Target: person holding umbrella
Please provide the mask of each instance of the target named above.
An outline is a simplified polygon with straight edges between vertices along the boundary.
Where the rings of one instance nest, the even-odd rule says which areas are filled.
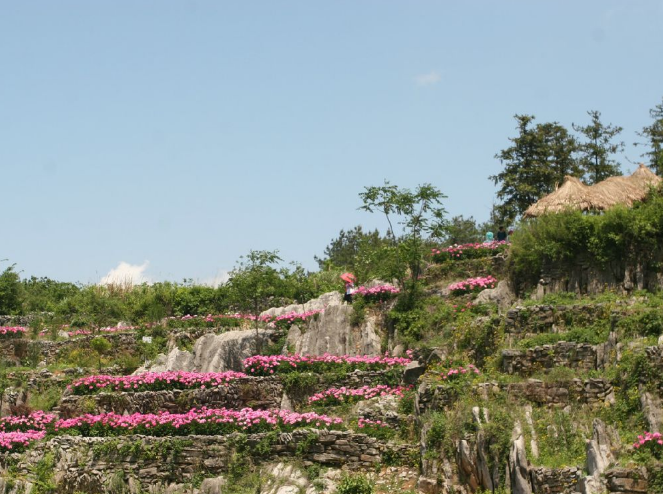
[[[351,273],[347,272],[340,275],[341,279],[345,282],[345,293],[343,301],[352,304],[352,293],[353,295],[355,285],[354,284],[356,280],[355,276]]]

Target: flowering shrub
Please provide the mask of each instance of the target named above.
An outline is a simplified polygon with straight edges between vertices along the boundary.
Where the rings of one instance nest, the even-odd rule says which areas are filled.
[[[21,337],[27,332],[27,328],[19,326],[14,327],[4,326],[0,326],[0,338],[10,338]]]
[[[383,356],[353,356],[349,355],[337,356],[326,353],[322,355],[301,355],[297,354],[285,355],[273,355],[269,356],[259,355],[250,357],[244,360],[244,368],[247,373],[258,376],[279,373],[312,371],[319,373],[331,370],[349,369],[372,370],[382,370],[406,365],[412,361],[408,358],[398,357],[392,357],[387,354]]]
[[[75,395],[89,395],[104,390],[137,392],[142,391],[154,391],[165,390],[216,387],[225,385],[232,380],[247,377],[247,374],[231,371],[219,373],[200,373],[180,371],[170,371],[168,372],[149,372],[137,375],[122,376],[94,375],[80,378],[71,383],[68,387]]]
[[[462,295],[462,294],[478,292],[488,288],[495,288],[497,281],[494,277],[490,276],[485,277],[469,278],[465,280],[450,284],[448,288],[452,294],[457,295]]]
[[[17,431],[13,432],[0,432],[0,451],[10,451],[8,450],[20,451],[32,441],[43,439],[46,434],[46,431],[37,431],[31,430],[24,432]]]
[[[380,420],[371,420],[363,417],[359,417],[357,423],[357,431],[379,439],[387,440],[393,437],[395,433],[394,429],[385,422]]]
[[[153,436],[202,435],[219,435],[240,431],[252,433],[276,430],[284,432],[307,426],[313,427],[338,428],[342,423],[342,419],[312,412],[300,413],[283,410],[255,410],[248,408],[237,410],[200,408],[191,410],[183,414],[164,412],[153,414],[144,414],[122,415],[111,413],[93,415],[89,414],[69,419],[58,420],[55,424],[55,431],[63,433],[74,431],[84,436],[112,436],[132,434],[140,434]]]
[[[383,284],[385,285],[380,285],[369,288],[362,286],[358,287],[353,294],[361,296],[368,302],[383,302],[392,298],[400,292],[400,289],[389,284]]]
[[[323,309],[306,311],[302,313],[292,312],[275,316],[270,315],[234,314],[226,314],[201,316],[197,315],[187,315],[179,317],[174,316],[167,319],[168,326],[178,326],[176,327],[186,326],[190,327],[211,326],[237,327],[241,326],[243,321],[253,322],[257,321],[279,329],[289,329],[292,324],[306,322],[311,318],[324,311]]]
[[[489,243],[472,243],[456,245],[441,249],[434,248],[431,252],[433,261],[439,263],[449,261],[489,257],[508,249],[509,243],[505,241],[494,241]]]
[[[394,387],[383,385],[379,385],[374,387],[366,386],[359,388],[349,388],[345,387],[337,388],[331,388],[323,392],[312,395],[308,399],[309,404],[313,404],[326,406],[335,405],[342,403],[352,403],[357,401],[370,399],[377,396],[381,396],[394,395],[399,397],[403,397],[403,392],[411,388],[402,386]]]
[[[55,414],[43,412],[44,411],[34,411],[28,415],[22,416],[8,416],[0,418],[0,433],[15,432],[41,431],[46,429],[48,425],[52,424],[56,418]]]
[[[465,375],[480,374],[480,371],[473,364],[469,364],[467,367],[460,366],[456,368],[452,368],[447,371],[442,373],[442,379],[446,380],[458,377]]]
[[[305,323],[312,318],[325,311],[321,309],[319,310],[310,310],[302,313],[292,312],[269,318],[269,316],[262,316],[263,320],[267,320],[268,324],[272,324],[277,328],[283,330],[287,330],[294,324],[301,324]]]
[[[640,449],[642,448],[650,451],[656,458],[660,458],[663,453],[663,435],[659,432],[645,432],[644,435],[638,435],[638,440],[632,445],[636,449]]]

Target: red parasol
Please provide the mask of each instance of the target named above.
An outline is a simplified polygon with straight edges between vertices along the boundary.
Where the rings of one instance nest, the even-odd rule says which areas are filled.
[[[341,273],[340,277],[342,280],[350,283],[354,283],[356,281],[356,277],[351,273],[347,272],[342,274]]]

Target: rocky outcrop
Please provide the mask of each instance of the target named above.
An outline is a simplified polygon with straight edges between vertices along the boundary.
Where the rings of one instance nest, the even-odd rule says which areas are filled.
[[[219,334],[208,333],[197,339],[191,352],[175,348],[167,355],[159,355],[154,361],[134,372],[139,373],[147,371],[158,372],[180,370],[202,372],[221,372],[229,370],[243,371],[243,360],[255,354],[269,342],[274,333],[272,330],[248,330],[230,331]]]
[[[516,422],[512,437],[512,443],[509,454],[508,465],[509,482],[512,494],[531,494],[532,491],[529,479],[529,464],[527,459],[525,441],[520,422]]]
[[[481,291],[476,298],[474,302],[476,304],[482,304],[493,303],[497,305],[500,310],[504,310],[510,307],[516,299],[516,297],[508,282],[503,280],[499,282],[495,288]]]
[[[287,348],[296,353],[311,355],[321,355],[325,353],[336,355],[354,354],[359,355],[377,355],[381,353],[382,331],[378,315],[367,311],[365,319],[360,325],[354,325],[350,322],[354,311],[352,305],[343,304],[342,295],[337,292],[329,292],[304,304],[269,309],[260,315],[276,316],[292,312],[300,313],[312,310],[319,310],[323,312],[309,320],[305,326],[293,325],[288,332],[286,343]]]
[[[611,493],[634,494],[640,494],[649,493],[648,489],[647,472],[643,469],[614,468],[605,473],[608,490]]]
[[[588,475],[583,479],[580,485],[581,491],[585,494],[600,494],[606,491],[607,486],[603,474],[607,469],[615,460],[613,453],[613,449],[619,445],[619,440],[615,431],[604,423],[599,419],[593,420],[593,434],[591,439],[587,441],[587,471]]]

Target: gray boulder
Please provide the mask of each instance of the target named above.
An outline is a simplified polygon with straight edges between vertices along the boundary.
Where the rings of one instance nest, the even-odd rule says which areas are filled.
[[[135,373],[137,374],[148,371],[154,372],[173,371],[177,370],[203,372],[221,372],[230,370],[243,371],[243,360],[248,357],[257,354],[260,347],[264,348],[274,331],[261,329],[257,331],[251,330],[231,331],[216,335],[211,333],[205,334],[197,340],[192,351],[185,351],[175,348],[166,355],[160,355],[151,363],[138,369]]]
[[[500,310],[504,310],[510,307],[515,302],[516,297],[508,282],[503,280],[499,282],[495,288],[491,289],[486,289],[480,292],[476,298],[474,303],[479,304],[493,303],[498,306]]]

